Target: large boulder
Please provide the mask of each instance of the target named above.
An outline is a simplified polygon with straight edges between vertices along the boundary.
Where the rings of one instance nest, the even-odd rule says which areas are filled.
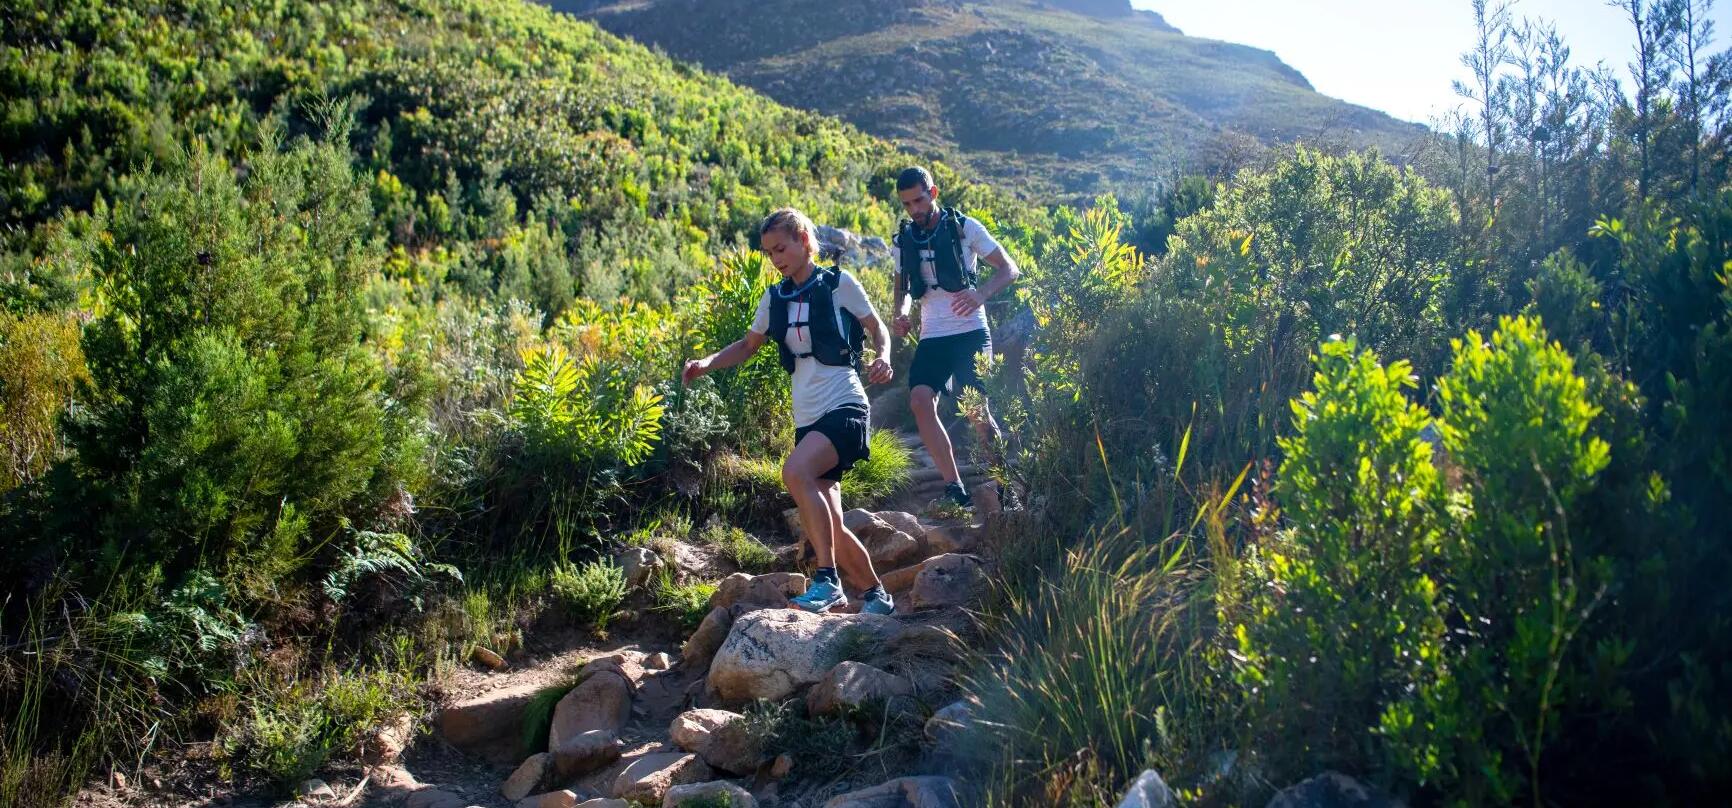
[[[863,663],[852,661],[844,661],[838,664],[808,691],[806,702],[808,712],[814,715],[830,714],[845,708],[860,708],[872,703],[883,702],[896,697],[911,695],[914,691],[913,684],[904,678]]]
[[[586,732],[598,730],[617,732],[630,720],[633,686],[625,673],[615,668],[604,667],[587,671],[579,683],[558,702],[555,708],[547,748],[557,750],[568,741]]]
[[[901,622],[892,617],[871,614],[821,615],[789,609],[756,611],[736,618],[728,637],[712,662],[708,678],[709,685],[720,698],[729,701],[785,698],[799,688],[817,682],[861,643],[872,644],[890,639],[901,630]]]
[[[644,803],[660,803],[672,786],[708,781],[714,778],[714,771],[695,754],[673,752],[647,754],[633,760],[614,780],[612,790],[614,797]]]
[[[933,557],[923,564],[910,593],[911,605],[916,609],[967,605],[972,603],[984,578],[981,560],[975,556],[959,554],[946,554]]]
[[[679,785],[669,788],[662,803],[662,808],[674,808],[691,804],[707,806],[726,805],[730,808],[757,808],[757,801],[749,792],[734,783],[723,781]]]
[[[534,684],[524,684],[487,693],[447,707],[440,711],[437,721],[438,730],[447,742],[458,749],[497,764],[510,764],[520,760],[521,733],[520,728],[525,708],[542,686]]]
[[[823,808],[960,808],[960,791],[955,781],[948,777],[935,776],[897,778],[874,787],[840,795],[826,802]]]
[[[675,718],[669,729],[670,738],[682,749],[697,754],[714,768],[742,775],[755,772],[765,759],[761,744],[750,735],[743,715],[719,709],[699,709],[688,711]]]

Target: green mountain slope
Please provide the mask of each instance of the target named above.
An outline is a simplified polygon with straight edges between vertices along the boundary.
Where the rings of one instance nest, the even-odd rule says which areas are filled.
[[[1266,50],[1186,36],[1153,14],[1104,0],[949,2],[938,0],[843,0],[820,4],[783,0],[545,0],[551,6],[595,20],[603,26],[719,71],[788,104],[833,114],[875,134],[970,166],[1000,183],[1037,191],[1082,193],[1158,177],[1176,170],[1207,170],[1241,160],[1269,145],[1296,141],[1400,152],[1423,128],[1316,93],[1304,77]]]
[[[149,165],[164,165],[195,141],[232,154],[250,147],[266,120],[281,123],[289,136],[316,130],[329,99],[360,99],[352,146],[364,170],[379,177],[374,199],[381,234],[413,258],[446,247],[444,276],[470,292],[518,295],[553,312],[574,296],[665,298],[772,207],[789,203],[806,207],[819,221],[872,233],[887,232],[894,211],[870,192],[903,161],[890,146],[811,112],[793,110],[583,23],[530,4],[492,0],[421,0],[306,3],[189,1],[107,3],[43,0],[0,9],[0,154],[0,223],[13,237],[112,193],[120,177]],[[533,224],[551,232],[556,245],[541,267],[512,268],[509,252]]]

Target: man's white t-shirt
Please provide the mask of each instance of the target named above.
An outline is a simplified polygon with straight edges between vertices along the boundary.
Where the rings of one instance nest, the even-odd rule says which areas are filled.
[[[791,379],[793,411],[796,427],[805,427],[817,421],[826,413],[841,406],[851,404],[866,408],[868,402],[862,382],[853,367],[825,365],[812,356],[796,356],[794,373]],[[861,285],[851,273],[842,270],[837,288],[833,292],[839,333],[845,333],[842,309],[863,321],[877,316]],[[811,352],[810,327],[790,325],[786,333],[786,346],[797,355]],[[760,299],[750,330],[755,333],[766,334],[769,326],[772,291],[767,289]],[[787,301],[789,324],[809,321],[809,302],[797,299]]]
[[[948,336],[986,329],[988,325],[985,307],[980,307],[968,316],[957,316],[951,308],[955,294],[938,287],[935,261],[932,250],[922,249],[921,273],[927,289],[920,300],[920,338],[925,339]],[[962,229],[962,255],[965,272],[973,272],[979,260],[998,251],[1001,247],[980,222],[972,217],[965,217]],[[900,248],[901,233],[892,240]]]

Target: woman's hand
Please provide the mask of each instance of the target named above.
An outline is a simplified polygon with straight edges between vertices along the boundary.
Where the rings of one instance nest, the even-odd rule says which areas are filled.
[[[868,381],[873,384],[884,384],[892,380],[894,372],[889,362],[883,358],[878,358],[873,360],[867,369]]]
[[[709,363],[707,359],[693,359],[686,362],[683,369],[681,379],[683,385],[688,385],[693,381],[707,373],[709,369]]]

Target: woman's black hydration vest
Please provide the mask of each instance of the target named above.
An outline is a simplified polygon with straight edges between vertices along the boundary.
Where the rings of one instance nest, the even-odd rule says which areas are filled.
[[[840,269],[819,267],[803,289],[796,289],[791,280],[786,279],[770,289],[770,315],[767,336],[776,344],[782,366],[789,374],[795,370],[796,358],[811,356],[824,365],[853,367],[857,371],[862,369],[863,328],[856,317],[845,309],[839,311],[834,299],[834,293],[841,279]],[[811,349],[809,353],[796,354],[786,346],[786,332],[791,327],[806,327],[810,329]],[[807,303],[807,322],[789,322],[788,302],[802,300]]]
[[[907,288],[912,298],[919,300],[928,290],[921,269],[923,250],[930,249],[933,254],[938,286],[949,292],[958,292],[978,285],[978,273],[968,269],[963,257],[962,233],[965,216],[959,211],[949,207],[940,209],[940,223],[928,234],[921,234],[911,219],[902,219],[896,240],[900,251],[900,270],[906,279]]]

